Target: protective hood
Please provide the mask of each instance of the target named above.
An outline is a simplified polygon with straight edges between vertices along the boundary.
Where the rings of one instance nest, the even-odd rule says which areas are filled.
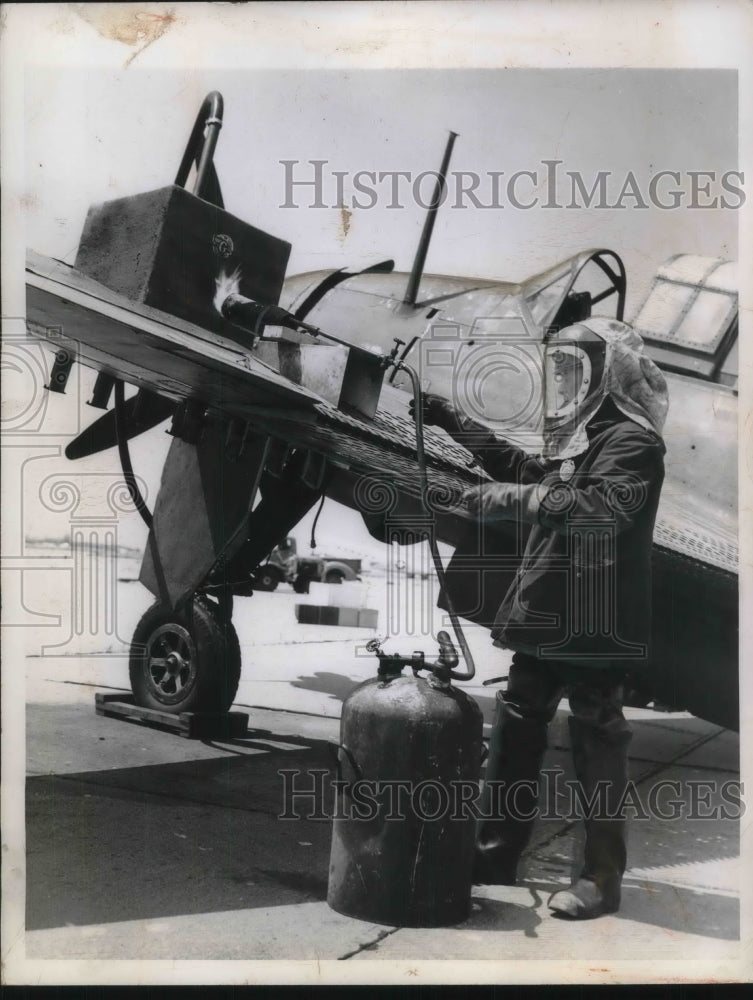
[[[555,383],[545,376],[544,458],[553,460],[574,457],[588,449],[587,426],[607,397],[631,420],[661,436],[668,408],[668,395],[666,382],[660,370],[645,353],[642,339],[630,326],[617,320],[601,317],[594,317],[560,330],[547,342],[545,350],[545,372],[555,371],[557,362],[563,367],[569,362],[570,377],[573,381],[571,401],[563,406],[562,398],[555,395]],[[589,342],[599,338],[606,345],[599,351],[588,351]]]

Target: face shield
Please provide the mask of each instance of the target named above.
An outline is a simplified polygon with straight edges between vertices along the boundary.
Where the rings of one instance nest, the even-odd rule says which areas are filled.
[[[645,353],[642,340],[632,328],[621,321],[604,317],[593,317],[560,330],[548,339],[544,348],[544,457],[551,460],[570,458],[583,452],[588,446],[587,425],[608,396],[623,414],[641,426],[661,436],[668,405],[667,385],[662,373]]]
[[[586,328],[576,324],[555,333],[545,344],[543,365],[544,383],[545,437],[548,441],[547,453],[555,457],[581,424],[589,419],[603,401],[607,344],[603,339]]]
[[[573,344],[551,344],[546,347],[544,358],[545,402],[545,415],[547,419],[567,417],[575,412],[585,399],[592,381],[592,365],[589,357],[582,349]]]

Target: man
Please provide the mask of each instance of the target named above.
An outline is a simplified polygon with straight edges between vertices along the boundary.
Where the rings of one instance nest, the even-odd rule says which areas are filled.
[[[618,910],[626,861],[625,823],[618,810],[627,785],[627,747],[632,733],[622,711],[622,679],[626,670],[647,663],[651,604],[650,585],[652,536],[664,471],[661,433],[667,409],[666,380],[644,352],[641,339],[626,323],[595,317],[563,329],[548,339],[544,354],[544,456],[533,458],[435,396],[426,397],[426,418],[469,446],[494,480],[468,491],[463,501],[484,525],[515,522],[528,532],[520,565],[500,604],[492,625],[493,644],[515,650],[505,693],[499,692],[487,766],[483,811],[494,815],[480,822],[473,878],[480,883],[514,884],[518,862],[532,831],[538,777],[547,742],[547,729],[566,690],[572,714],[568,719],[574,765],[585,807],[585,850],[581,872],[570,889],[553,893],[548,905],[556,915],[585,920]]]

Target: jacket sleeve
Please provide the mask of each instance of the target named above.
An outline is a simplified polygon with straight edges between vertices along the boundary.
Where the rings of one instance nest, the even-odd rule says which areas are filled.
[[[540,482],[544,477],[546,469],[540,461],[508,442],[492,436],[493,442],[487,447],[474,453],[485,471],[499,482],[513,482],[521,484],[532,484]]]
[[[632,527],[645,505],[650,493],[661,486],[664,475],[664,446],[660,439],[637,427],[625,431],[623,423],[609,441],[605,443],[585,474],[576,474],[570,482],[553,482],[539,505],[538,518],[540,524],[559,533],[566,533],[568,529],[579,522],[595,522],[605,524],[613,524],[617,533]]]
[[[450,431],[453,438],[471,452],[481,466],[491,477],[499,482],[514,482],[524,484],[538,483],[544,476],[546,471],[544,465],[521,449],[507,441],[498,437],[486,427],[464,415],[458,415],[457,428]]]

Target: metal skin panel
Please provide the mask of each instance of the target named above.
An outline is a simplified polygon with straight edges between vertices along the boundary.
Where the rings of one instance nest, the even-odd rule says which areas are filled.
[[[393,294],[403,284],[403,275],[361,275],[336,286],[308,314],[307,321],[338,337],[375,353],[389,354],[398,338],[405,345],[399,349],[404,360],[418,370],[423,390],[442,395],[470,408],[474,416],[495,430],[504,425],[510,439],[534,452],[541,447],[543,408],[536,387],[541,385],[539,348],[544,334],[532,321],[522,297],[509,295],[508,286],[488,283],[485,287],[438,297],[433,305],[426,303],[419,308],[408,307]],[[410,381],[404,374],[390,375],[387,382],[410,392]],[[386,289],[391,283],[393,295],[376,294],[376,289]],[[477,393],[482,380],[485,385],[482,398]]]
[[[676,705],[706,720],[730,729],[739,730],[738,631],[738,580],[737,573],[714,568],[708,561],[683,555],[658,544],[656,535],[652,558],[653,629],[652,634],[652,659],[643,676],[637,678],[638,688],[644,687],[651,697],[669,706]]]
[[[380,357],[365,351],[325,341],[311,344],[291,343],[286,337],[271,341],[261,341],[254,348],[255,355],[295,383],[305,387],[342,410],[370,419],[376,414],[384,373]]]
[[[694,380],[690,376],[666,375],[668,381],[670,404],[664,435],[667,451],[665,459],[665,479],[658,513],[655,540],[669,548],[732,572],[737,570],[737,397],[729,387]]]
[[[415,306],[409,306],[410,310],[423,308],[438,299],[446,300],[465,295],[472,290],[495,290],[503,294],[517,294],[520,290],[520,286],[514,283],[501,282],[489,279],[479,279],[429,274],[423,274]],[[402,303],[406,288],[406,276],[400,272],[389,274],[360,274],[348,279],[346,285],[353,291],[385,298],[390,298]]]

